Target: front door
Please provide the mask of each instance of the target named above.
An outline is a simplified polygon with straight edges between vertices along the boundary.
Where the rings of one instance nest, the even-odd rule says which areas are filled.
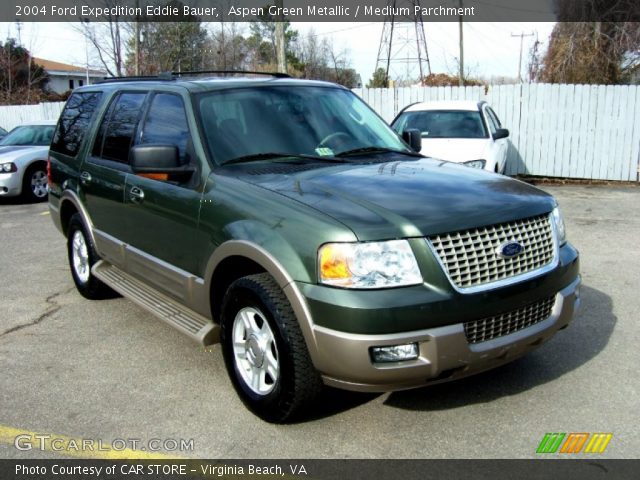
[[[140,145],[148,144],[175,145],[179,151],[181,163],[195,167],[195,172],[192,177],[179,182],[153,175],[138,175],[132,174],[127,177],[124,198],[126,209],[126,231],[123,239],[132,249],[127,261],[130,272],[145,279],[172,296],[182,299],[188,294],[189,283],[202,275],[203,256],[206,251],[207,237],[199,231],[198,226],[203,177],[203,166],[194,151],[191,134],[185,110],[185,104],[181,96],[173,93],[157,92],[151,96],[149,110],[142,122],[135,144]]]

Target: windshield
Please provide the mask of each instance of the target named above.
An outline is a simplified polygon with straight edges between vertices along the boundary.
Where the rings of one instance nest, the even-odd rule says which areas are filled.
[[[399,138],[359,97],[345,89],[304,86],[261,86],[257,88],[243,88],[210,92],[199,96],[197,105],[205,138],[215,162],[220,164],[244,157],[276,152],[286,154],[331,157],[351,150],[370,147],[403,151],[408,151],[407,147]]]
[[[0,141],[0,146],[6,146],[10,145],[21,146],[46,146],[50,145],[55,127],[54,125],[32,125],[28,126],[21,126],[14,129]]]
[[[423,138],[487,138],[488,136],[479,111],[433,110],[431,111],[419,111],[403,112],[393,125],[394,130],[401,132],[407,129],[417,129],[421,131]]]

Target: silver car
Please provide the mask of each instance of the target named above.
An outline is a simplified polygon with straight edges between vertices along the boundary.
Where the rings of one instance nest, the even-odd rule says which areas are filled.
[[[38,121],[16,127],[0,140],[0,197],[17,196],[21,195],[26,201],[44,201],[47,197],[47,165],[48,151],[55,128],[56,121]]]

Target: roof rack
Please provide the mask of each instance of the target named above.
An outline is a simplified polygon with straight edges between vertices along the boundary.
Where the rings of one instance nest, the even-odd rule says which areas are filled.
[[[174,81],[181,77],[191,77],[199,75],[213,74],[222,75],[259,75],[270,76],[276,78],[291,78],[289,74],[277,72],[266,72],[235,70],[204,70],[200,71],[163,72],[157,75],[137,76],[128,76],[106,77],[95,83],[111,83],[131,81]]]
[[[171,72],[163,72],[158,75],[138,76],[127,76],[105,77],[102,79],[97,81],[98,84],[105,83],[113,83],[131,81],[171,81],[176,79]]]
[[[291,78],[289,74],[278,72],[265,72],[255,71],[233,70],[203,70],[201,71],[193,71],[171,72],[171,74],[178,77],[183,76],[192,76],[204,74],[211,74],[234,75],[258,75],[269,76],[277,78]]]

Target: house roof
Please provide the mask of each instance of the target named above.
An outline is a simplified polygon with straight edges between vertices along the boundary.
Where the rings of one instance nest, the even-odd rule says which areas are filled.
[[[54,73],[82,74],[86,74],[86,68],[40,58],[33,57],[33,61],[37,64],[43,67],[43,69],[49,73]],[[106,76],[105,72],[98,70],[89,69],[89,74],[92,76]]]

